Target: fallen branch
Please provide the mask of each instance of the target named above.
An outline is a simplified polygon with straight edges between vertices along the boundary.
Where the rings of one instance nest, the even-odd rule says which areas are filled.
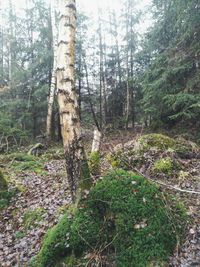
[[[134,170],[145,178],[151,181],[151,182],[159,184],[159,185],[164,186],[170,189],[185,193],[193,194],[197,194],[200,195],[200,191],[189,190],[178,188],[180,187],[177,187],[164,183],[160,181],[155,180],[144,174],[139,171],[138,169],[134,168]]]

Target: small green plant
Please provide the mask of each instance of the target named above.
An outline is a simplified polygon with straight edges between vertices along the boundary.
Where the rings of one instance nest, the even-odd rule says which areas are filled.
[[[14,195],[15,193],[13,190],[12,192],[8,191],[8,187],[6,179],[5,179],[2,171],[0,169],[0,210],[4,209],[5,207],[9,205],[11,199]]]
[[[155,162],[153,166],[153,170],[156,172],[160,173],[164,173],[168,175],[171,175],[174,167],[173,160],[169,157],[165,157],[167,158],[163,158],[156,161]]]
[[[0,168],[0,190],[7,190],[7,183],[6,179],[5,179],[2,171],[1,170]]]
[[[89,157],[89,167],[91,174],[96,175],[98,175],[100,172],[100,153],[98,152],[91,152],[90,156]]]
[[[151,266],[151,262],[165,263],[178,242],[182,239],[187,221],[187,217],[184,209],[168,196],[163,197],[163,195],[156,186],[147,181],[142,177],[121,170],[117,170],[108,174],[92,188],[87,199],[81,200],[78,207],[72,212],[68,211],[56,226],[49,230],[44,239],[42,247],[38,255],[32,259],[31,266],[38,267],[55,266],[67,257],[75,256],[81,264],[85,261],[84,254],[101,256],[101,253],[108,256],[115,255],[113,259],[117,267],[128,267],[132,266],[143,267]],[[95,261],[95,257],[93,257],[91,262]],[[73,264],[76,259],[73,258]],[[166,198],[168,199],[167,205]]]
[[[0,210],[4,209],[7,205],[8,206],[12,198],[15,194],[15,192],[1,191],[0,192]]]
[[[27,210],[23,215],[23,225],[26,230],[30,229],[31,227],[35,227],[38,223],[39,222],[42,220],[42,216],[44,212],[45,211],[41,208],[38,208],[34,210]]]
[[[18,232],[15,232],[15,237],[16,239],[20,239],[24,237],[25,235],[25,233],[20,231],[16,231]]]

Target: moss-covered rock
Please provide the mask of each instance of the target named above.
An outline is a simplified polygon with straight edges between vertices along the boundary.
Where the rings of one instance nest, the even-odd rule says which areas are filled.
[[[72,213],[68,212],[55,227],[48,231],[46,235],[41,249],[39,253],[32,261],[31,266],[38,267],[55,266],[67,257],[73,256],[73,262],[75,262],[74,256],[82,263],[77,266],[84,266],[85,259],[95,266],[95,261],[102,257],[107,260],[112,259],[117,267],[126,267],[133,266],[142,267],[151,266],[152,262],[166,262],[178,242],[183,236],[187,218],[182,207],[166,196],[163,199],[163,195],[156,186],[150,183],[142,177],[137,176],[124,171],[118,170],[109,174],[96,184],[91,190],[87,199],[81,200],[77,209]],[[169,202],[165,205],[166,198]]]
[[[176,147],[176,141],[173,139],[165,135],[159,134],[148,134],[140,137],[138,141],[139,143],[139,149],[142,150],[147,150],[153,148],[162,149],[160,150],[175,149]]]

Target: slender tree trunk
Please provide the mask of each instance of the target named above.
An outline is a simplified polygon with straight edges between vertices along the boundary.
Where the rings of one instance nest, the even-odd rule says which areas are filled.
[[[93,137],[92,148],[91,153],[95,152],[99,152],[100,149],[101,139],[102,134],[101,131],[102,130],[100,126],[96,115],[94,109],[92,101],[90,89],[88,75],[87,67],[86,62],[84,62],[84,66],[86,75],[86,81],[88,94],[90,107],[92,114],[95,125],[95,127]]]
[[[87,89],[89,100],[90,107],[92,114],[95,125],[99,132],[101,131],[101,128],[96,115],[95,112],[94,107],[92,101],[91,93],[90,88],[88,76],[88,72],[86,62],[84,62],[85,73],[86,77],[86,81]]]
[[[55,18],[55,1],[51,2],[51,17],[52,33],[53,45],[54,51],[53,68],[52,72],[50,89],[49,93],[48,102],[48,108],[47,115],[46,130],[47,140],[48,144],[51,140],[52,134],[52,128],[53,110],[53,106],[55,93],[56,85],[56,74],[57,56],[57,32]]]
[[[113,15],[114,29],[115,37],[116,53],[116,58],[118,70],[118,73],[119,85],[121,89],[122,81],[122,73],[121,68],[120,53],[119,48],[118,33],[118,27],[116,19],[116,15],[114,12]]]
[[[133,17],[131,16],[131,20],[130,24],[131,32],[130,30],[131,38],[130,59],[131,65],[130,63],[131,75],[131,80],[130,103],[130,119],[132,124],[132,128],[134,128],[135,124],[135,101],[134,88],[133,84],[134,80],[133,67],[134,67],[133,65],[134,61],[133,63],[134,46],[133,48],[134,43],[133,22]],[[131,6],[131,13],[132,15],[133,10],[132,9],[132,4]]]
[[[2,49],[1,62],[2,73],[1,76],[3,86],[4,84],[4,32],[3,25],[1,25],[1,36],[2,34],[1,39],[1,51]],[[3,18],[2,19],[3,21]]]
[[[78,99],[79,113],[80,121],[81,119],[81,111],[82,99],[81,95],[82,83],[81,76],[80,78],[81,72],[81,64],[82,64],[80,59],[79,73],[78,84]]]
[[[107,119],[108,110],[107,105],[106,87],[105,73],[104,70],[104,65],[103,61],[104,57],[103,48],[102,35],[101,22],[99,17],[99,52],[100,58],[99,56],[100,68],[100,104],[100,113],[101,121],[100,119],[101,129],[102,127],[103,121],[106,125]]]
[[[125,124],[125,128],[128,129],[130,117],[130,99],[131,97],[129,81],[130,77],[129,76],[129,55],[128,42],[129,26],[129,20],[127,16],[126,27],[126,36],[127,40],[126,57],[126,88],[126,113]],[[128,2],[127,10],[127,14],[129,14],[129,9],[130,7]]]
[[[8,84],[10,91],[12,88],[12,76],[13,60],[13,21],[12,23],[13,15],[13,11],[12,2],[13,1],[9,0],[9,26],[10,30],[9,35],[9,50],[8,67]]]
[[[94,133],[92,147],[91,153],[95,152],[99,152],[100,148],[101,140],[101,132],[96,128],[94,131]]]
[[[76,7],[75,0],[61,0],[61,5],[59,21],[58,41],[57,62],[57,82],[58,98],[60,117],[61,128],[66,164],[67,176],[73,201],[77,200],[79,189],[84,189],[90,187],[91,183],[84,151],[82,143],[78,103],[78,99],[76,94],[75,85],[75,42],[76,20]]]

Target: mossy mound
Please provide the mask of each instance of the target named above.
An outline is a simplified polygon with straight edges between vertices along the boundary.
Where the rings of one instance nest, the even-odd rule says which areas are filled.
[[[171,174],[171,176],[176,177],[178,176],[177,171],[181,170],[186,171],[185,166],[182,166],[181,159],[193,158],[198,158],[200,155],[200,150],[198,146],[194,143],[186,140],[182,138],[178,138],[174,139],[164,135],[160,134],[149,134],[140,137],[123,145],[118,145],[107,157],[108,162],[110,163],[113,168],[122,168],[126,170],[140,170],[144,173],[155,175],[165,174],[168,178]]]
[[[62,160],[66,157],[64,155],[64,151],[62,147],[52,146],[54,147],[52,147],[45,151],[45,153],[43,153],[42,158],[44,158],[46,160]]]
[[[23,171],[34,172],[38,174],[45,174],[44,165],[45,160],[42,158],[37,157],[32,155],[27,154],[27,153],[20,152],[18,153],[13,153],[5,155],[4,156],[3,162],[5,165],[9,164],[10,166],[10,170],[15,173],[21,172]]]
[[[152,262],[162,263],[167,261],[178,241],[182,238],[186,224],[186,217],[184,209],[166,196],[164,197],[157,187],[143,178],[121,170],[118,170],[109,174],[96,184],[91,190],[87,199],[81,201],[78,208],[74,212],[66,214],[56,226],[49,230],[44,239],[42,247],[39,253],[32,261],[31,266],[38,267],[54,266],[63,261],[68,261],[73,258],[73,264],[68,266],[84,266],[88,262],[94,264],[90,266],[97,266],[98,261],[106,261],[108,265],[114,262],[116,267],[124,267],[135,266],[140,267],[151,266]],[[166,205],[166,199],[169,199]]]
[[[144,135],[141,137],[140,137],[138,141],[139,145],[139,149],[142,150],[147,150],[153,148],[155,148],[163,150],[172,149],[176,149],[176,141],[173,139],[165,135],[159,134],[147,134],[149,135]]]

